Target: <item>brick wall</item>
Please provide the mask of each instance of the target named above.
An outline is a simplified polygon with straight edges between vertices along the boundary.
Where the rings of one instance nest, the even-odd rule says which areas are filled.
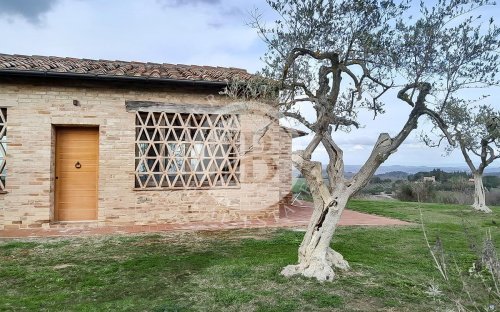
[[[8,172],[6,194],[0,194],[0,228],[16,228],[49,227],[53,221],[54,193],[54,171],[55,125],[97,125],[100,131],[98,197],[98,220],[94,225],[133,225],[193,222],[223,222],[278,218],[280,200],[290,189],[291,169],[290,161],[291,137],[284,135],[278,124],[272,124],[264,137],[256,145],[253,139],[256,131],[270,122],[260,114],[241,114],[242,147],[244,151],[253,146],[243,157],[241,165],[241,187],[237,189],[134,191],[134,165],[135,113],[125,111],[125,100],[135,100],[190,104],[229,105],[229,100],[212,91],[185,90],[172,88],[160,90],[118,87],[92,86],[80,87],[72,86],[1,82],[0,87],[0,107],[8,107],[8,142],[7,160]],[[73,100],[79,100],[80,106],[73,106]]]
[[[282,128],[281,132],[281,136],[280,157],[280,168],[279,172],[280,176],[280,211],[284,213],[285,206],[291,202],[292,198],[291,188],[292,186],[292,163],[291,159],[292,147],[292,134],[288,129]]]

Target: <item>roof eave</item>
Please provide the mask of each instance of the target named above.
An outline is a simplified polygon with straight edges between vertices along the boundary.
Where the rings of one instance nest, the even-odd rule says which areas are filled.
[[[36,77],[59,78],[66,78],[103,81],[118,82],[150,82],[170,84],[197,85],[195,86],[216,86],[220,87],[227,86],[229,82],[223,81],[194,80],[182,79],[159,78],[153,77],[131,76],[117,76],[82,73],[53,72],[47,71],[14,70],[11,69],[7,70],[0,70],[0,76],[17,77]]]

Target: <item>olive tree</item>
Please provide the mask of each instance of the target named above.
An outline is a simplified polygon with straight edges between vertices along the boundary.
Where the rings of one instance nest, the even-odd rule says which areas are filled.
[[[474,79],[487,81],[490,77],[476,74],[496,64],[491,55],[498,46],[491,42],[483,43],[485,35],[475,32],[474,24],[477,20],[469,16],[476,8],[487,5],[489,1],[439,0],[429,8],[423,1],[418,8],[411,7],[411,1],[397,4],[392,1],[364,0],[325,1],[319,0],[266,0],[280,18],[268,26],[259,14],[255,14],[251,22],[269,48],[263,59],[267,65],[263,71],[264,75],[280,82],[281,97],[278,105],[282,116],[296,120],[309,129],[313,135],[305,149],[292,152],[292,161],[308,182],[313,199],[314,210],[298,253],[298,264],[286,266],[281,273],[286,276],[298,274],[324,281],[331,281],[335,275],[334,268],[349,269],[348,262],[337,252],[330,247],[337,225],[349,199],[367,184],[379,166],[393,154],[417,127],[420,116],[428,116],[446,132],[446,125],[438,112],[448,101],[440,88],[446,79],[444,68],[458,67],[450,81],[455,82],[457,90],[463,87],[458,83],[474,75]],[[352,178],[345,178],[343,152],[332,136],[335,131],[351,131],[359,127],[358,115],[361,110],[369,110],[376,116],[394,105],[407,105],[409,114],[403,118],[404,122],[397,134],[380,133],[366,162]],[[470,52],[465,64],[455,64],[455,58],[468,48],[461,45],[464,37],[472,36],[479,43],[479,49]],[[326,167],[328,182],[322,178],[322,163],[311,159],[313,153],[321,144],[330,158]],[[308,105],[314,109],[315,116],[311,119],[304,115],[303,108]],[[487,35],[495,37],[491,28]]]
[[[500,158],[500,112],[489,105],[483,105],[475,107],[462,100],[447,105],[442,114],[443,119],[448,127],[447,131],[451,136],[453,144],[447,147],[448,153],[455,149],[459,149],[473,176],[474,182],[474,199],[472,207],[476,210],[488,213],[492,212],[485,202],[485,190],[483,184],[483,174],[486,167],[493,163],[496,159]],[[429,136],[424,136],[424,141],[431,146],[437,146],[442,140],[443,134],[437,142],[429,139]],[[478,159],[477,165],[474,164],[473,157]]]

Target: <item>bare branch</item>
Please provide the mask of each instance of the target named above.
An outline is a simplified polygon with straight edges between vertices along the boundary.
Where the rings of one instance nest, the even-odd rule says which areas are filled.
[[[315,52],[311,50],[304,48],[294,48],[290,53],[287,58],[283,69],[282,80],[282,84],[288,76],[288,73],[291,67],[294,63],[297,58],[301,56],[306,55],[318,60],[323,60],[328,59],[332,61],[332,63],[339,63],[339,57],[338,53],[332,52]]]
[[[312,124],[308,121],[299,113],[295,112],[285,111],[284,113],[283,111],[283,116],[292,118],[298,121],[311,130],[314,130],[315,126],[316,125]]]
[[[321,133],[315,133],[314,137],[313,138],[304,151],[302,157],[306,160],[310,160],[313,152],[321,142],[323,138],[323,134]]]
[[[434,120],[437,125],[443,133],[447,140],[450,145],[455,145],[455,143],[451,134],[449,133],[447,124],[446,123],[440,116],[439,114],[427,108],[426,107],[423,111],[424,113]]]
[[[295,88],[299,88],[302,89],[307,96],[312,99],[316,97],[313,92],[309,90],[309,89],[304,83],[298,82],[294,82],[290,84],[284,84],[282,87],[282,89],[287,90],[295,90]]]
[[[361,99],[362,90],[361,89],[361,84],[360,82],[354,73],[345,66],[341,64],[340,66],[339,64],[339,69],[340,69],[347,74],[348,74],[353,81],[353,82],[358,94],[358,100]]]
[[[410,84],[403,87],[403,88],[399,90],[397,96],[399,99],[404,101],[413,107],[415,106],[414,102],[413,102],[411,97],[406,94],[407,91],[411,89],[415,89],[416,88],[416,84]]]

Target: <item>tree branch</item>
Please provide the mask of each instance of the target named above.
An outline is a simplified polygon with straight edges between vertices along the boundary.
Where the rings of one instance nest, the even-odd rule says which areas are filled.
[[[318,60],[323,60],[328,59],[332,61],[332,63],[338,63],[339,56],[338,53],[332,52],[315,52],[311,50],[304,48],[294,48],[290,53],[287,58],[283,69],[282,84],[288,76],[288,73],[291,67],[294,63],[297,58],[301,56],[306,55]]]
[[[313,130],[314,132],[315,125],[306,120],[300,113],[291,112],[289,111],[285,111],[284,113],[283,111],[283,116],[292,118],[298,121],[311,130]]]
[[[464,140],[460,132],[457,132],[456,134],[457,140],[459,144],[460,149],[464,158],[472,173],[474,173],[477,171],[472,161],[467,152],[466,147],[464,143]]]
[[[417,87],[416,84],[411,84],[404,86],[402,89],[398,91],[397,97],[401,100],[405,101],[407,103],[411,106],[414,107],[415,105],[411,98],[406,93],[408,90],[413,89]]]
[[[329,183],[329,190],[333,193],[334,189],[342,185],[345,181],[344,174],[344,170],[343,151],[333,140],[330,133],[325,133],[322,142],[329,156],[329,162],[326,169],[328,175]]]
[[[340,64],[342,65],[339,65],[339,69],[346,73],[346,74],[350,76],[350,77],[353,81],[355,87],[358,94],[358,101],[361,97],[362,92],[360,80],[359,81],[355,74],[344,65]]]
[[[399,133],[392,139],[387,133],[381,133],[368,159],[357,174],[349,181],[347,182],[347,186],[351,195],[357,192],[365,186],[378,168],[391,154],[395,152],[413,130],[417,128],[419,117],[427,113],[427,109],[425,105],[425,98],[430,92],[431,88],[430,84],[425,83],[421,83],[407,88],[405,86],[406,91],[412,88],[417,88],[419,92],[416,103],[415,103],[407,121],[406,122]]]
[[[455,144],[451,134],[449,133],[447,124],[446,123],[440,116],[439,114],[427,108],[426,107],[423,111],[423,112],[435,121],[437,125],[443,133],[447,140],[450,145],[454,146]]]
[[[294,82],[288,85],[284,85],[283,84],[282,89],[294,91],[296,89],[294,88],[299,88],[303,90],[306,95],[310,98],[316,98],[316,97],[313,92],[309,90],[309,89],[304,83],[298,82]]]

